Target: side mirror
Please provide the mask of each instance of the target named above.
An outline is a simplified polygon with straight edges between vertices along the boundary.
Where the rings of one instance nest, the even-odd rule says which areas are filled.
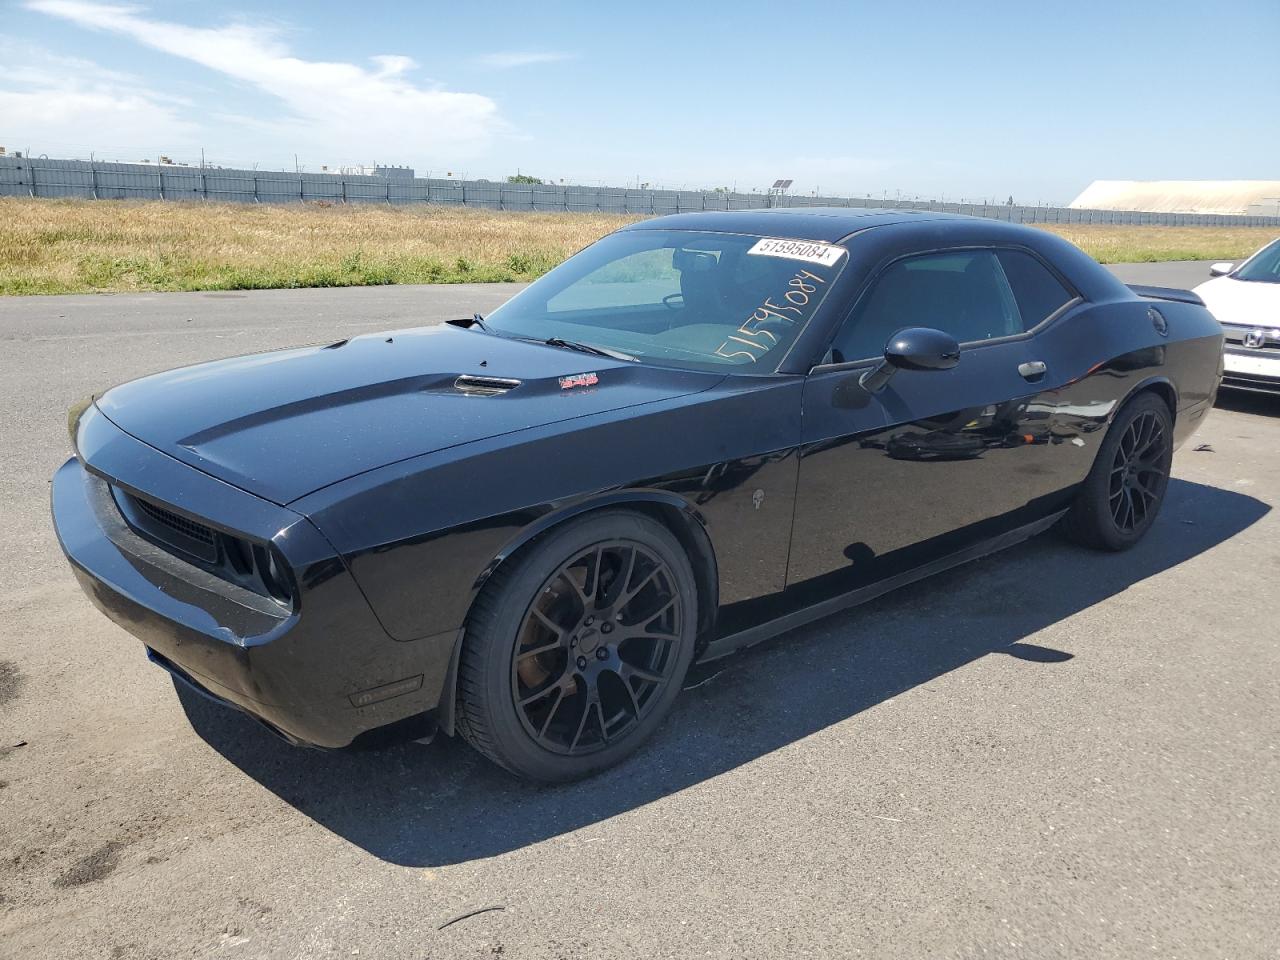
[[[1230,274],[1234,269],[1236,265],[1232,262],[1218,262],[1211,265],[1209,271],[1211,277],[1218,277]]]
[[[917,327],[903,329],[894,334],[885,345],[883,361],[873,369],[863,374],[858,382],[869,392],[876,392],[884,387],[898,369],[923,371],[952,369],[960,361],[960,346],[954,337],[938,329]]]

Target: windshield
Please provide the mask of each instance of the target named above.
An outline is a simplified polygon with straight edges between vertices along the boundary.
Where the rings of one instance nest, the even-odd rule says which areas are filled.
[[[1259,252],[1252,258],[1233,275],[1238,280],[1280,283],[1280,240],[1277,240]]]
[[[541,340],[556,338],[616,351],[658,363],[704,369],[745,368],[750,372],[773,372],[795,338],[816,313],[847,259],[843,248],[824,244],[733,234],[641,229],[611,234],[554,269],[484,319],[484,327],[497,334]]]

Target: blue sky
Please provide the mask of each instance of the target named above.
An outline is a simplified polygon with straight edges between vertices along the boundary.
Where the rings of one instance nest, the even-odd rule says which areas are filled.
[[[837,194],[1069,201],[1093,179],[1274,179],[1280,177],[1280,127],[1271,104],[1280,88],[1280,3],[1270,0],[1215,7],[1201,2],[951,3],[579,3],[293,2],[221,4],[183,0],[132,5],[63,0],[0,1],[0,145],[56,156],[198,160],[270,168],[351,164],[402,163],[430,173],[497,179],[517,170],[566,182],[756,188],[789,176],[798,191]]]

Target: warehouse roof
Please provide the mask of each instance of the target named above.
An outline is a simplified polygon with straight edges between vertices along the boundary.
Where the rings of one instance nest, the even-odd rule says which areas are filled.
[[[1154,212],[1219,214],[1261,214],[1274,215],[1276,206],[1280,206],[1280,180],[1176,181],[1099,180],[1094,182],[1069,205],[1076,209],[1115,210]]]

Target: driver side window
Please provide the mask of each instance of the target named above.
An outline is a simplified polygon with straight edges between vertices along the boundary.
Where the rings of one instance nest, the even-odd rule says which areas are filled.
[[[990,250],[957,250],[910,257],[892,264],[875,282],[873,287],[862,297],[836,337],[831,350],[834,363],[880,357],[890,336],[905,327],[928,327],[943,330],[963,344],[1021,334],[1025,329],[1018,305],[995,253]]]

